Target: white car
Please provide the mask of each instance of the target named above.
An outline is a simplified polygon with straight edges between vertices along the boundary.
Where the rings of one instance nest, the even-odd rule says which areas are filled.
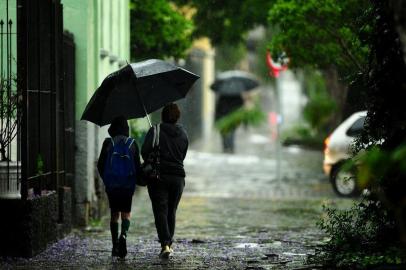
[[[339,196],[348,197],[352,197],[358,195],[360,192],[355,178],[349,171],[342,170],[342,166],[345,162],[345,161],[351,157],[351,146],[358,135],[362,132],[367,111],[361,111],[353,114],[337,127],[325,141],[323,168],[325,174],[329,176],[334,190]]]

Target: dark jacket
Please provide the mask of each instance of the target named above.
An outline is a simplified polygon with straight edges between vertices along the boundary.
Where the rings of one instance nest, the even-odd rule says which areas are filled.
[[[104,173],[106,159],[108,155],[108,153],[113,146],[111,140],[111,138],[106,138],[104,141],[98,161],[97,166],[100,176],[103,177]],[[136,179],[140,179],[138,178],[141,177],[141,173],[140,164],[141,164],[140,159],[139,149],[135,141],[131,146],[131,148],[130,149],[133,155],[134,164],[136,172]],[[112,138],[115,144],[119,142],[120,140],[124,140],[128,138],[127,137],[123,135],[119,135]]]
[[[223,96],[218,97],[217,104],[216,102],[215,119],[217,120],[238,109],[243,106],[243,100],[241,96],[227,96],[221,95]]]
[[[185,172],[183,162],[184,158],[185,159],[188,147],[188,138],[185,129],[181,126],[176,124],[162,123],[160,125],[160,138],[159,136],[160,156],[161,161],[160,168],[160,173],[164,175],[170,175],[185,176]],[[154,135],[153,127],[151,128],[146,135],[144,143],[142,147],[141,153],[144,160],[146,160],[148,156],[152,151],[152,143]]]

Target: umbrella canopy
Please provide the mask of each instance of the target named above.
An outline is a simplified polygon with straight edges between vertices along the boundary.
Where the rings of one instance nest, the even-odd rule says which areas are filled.
[[[250,73],[238,70],[233,70],[231,71],[226,71],[219,74],[214,82],[211,86],[211,89],[215,91],[219,95],[231,96],[240,95],[242,92],[251,90],[260,85],[256,77]]]
[[[117,116],[123,116],[128,119],[145,117],[148,114],[170,103],[185,97],[187,93],[199,76],[182,68],[161,60],[153,59],[127,65],[121,69],[107,76],[91,98],[84,111],[81,119],[90,121],[100,126],[108,124]]]

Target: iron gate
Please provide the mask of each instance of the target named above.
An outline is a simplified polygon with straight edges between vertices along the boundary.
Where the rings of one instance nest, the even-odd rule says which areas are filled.
[[[63,33],[63,15],[60,0],[17,0],[18,9],[17,13],[18,25],[18,87],[22,91],[23,107],[21,130],[21,153],[22,177],[21,196],[25,198],[51,190],[57,190],[58,186],[71,185],[74,169],[72,164],[74,157],[72,138],[74,138],[74,108],[71,107],[74,102],[74,49],[73,36]]]

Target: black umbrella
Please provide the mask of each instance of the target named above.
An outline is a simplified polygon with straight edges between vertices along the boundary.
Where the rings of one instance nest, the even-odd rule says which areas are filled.
[[[199,76],[184,69],[164,61],[155,59],[152,59],[136,63],[129,64],[106,77],[100,86],[96,91],[87,105],[81,119],[90,121],[100,126],[108,124],[117,116],[124,116],[128,119],[146,117],[150,113],[164,106],[169,103],[185,97],[187,93]],[[148,117],[149,124],[151,123]]]
[[[260,85],[256,77],[250,73],[238,70],[232,70],[230,71],[226,71],[219,74],[214,82],[211,86],[211,89],[215,91],[219,95],[231,96],[240,95],[242,92],[251,90]]]

